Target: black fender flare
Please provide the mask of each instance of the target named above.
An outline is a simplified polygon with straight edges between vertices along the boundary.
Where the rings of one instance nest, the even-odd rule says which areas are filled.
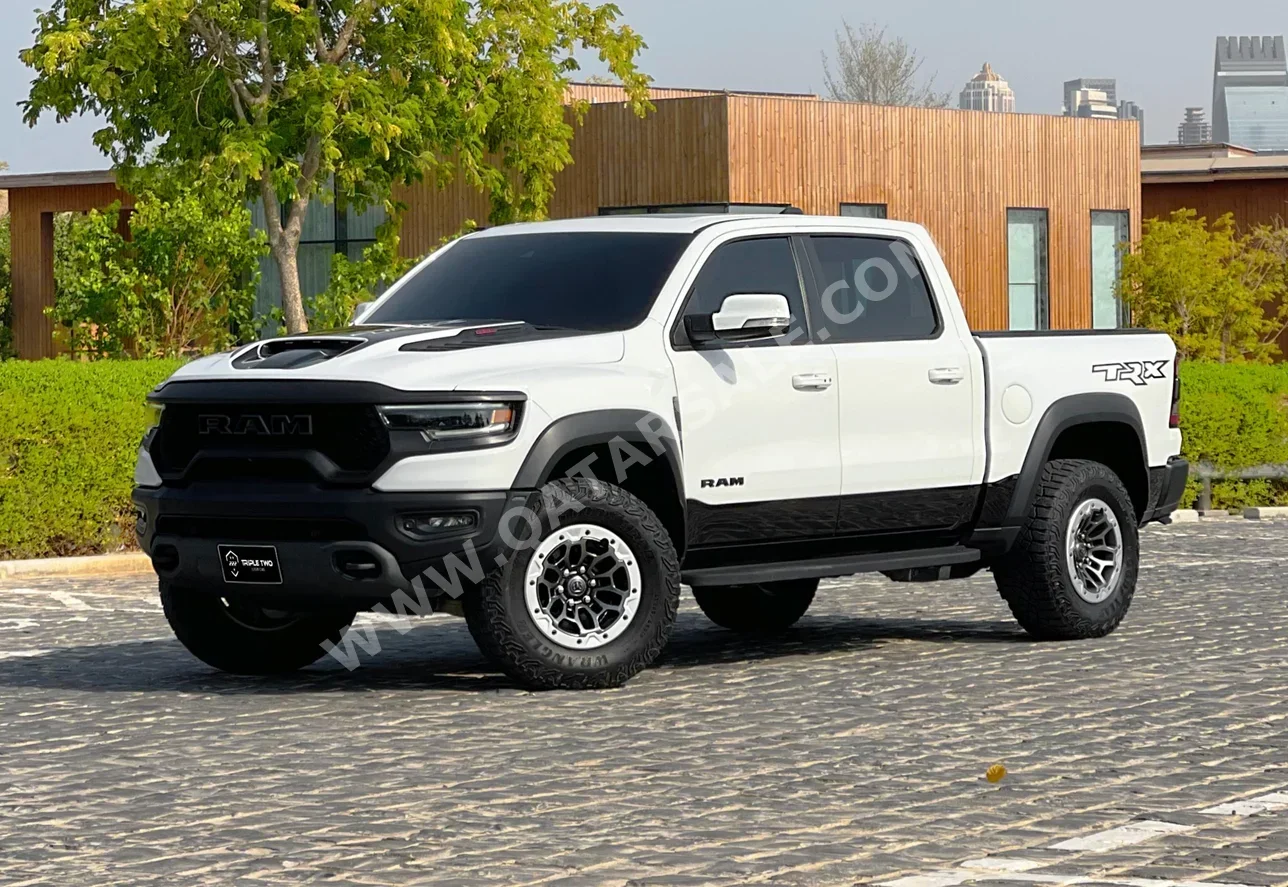
[[[1094,392],[1067,396],[1052,403],[1036,426],[1025,460],[1016,481],[1014,492],[1002,524],[1007,527],[1019,527],[1023,525],[1033,501],[1044,464],[1049,460],[1056,441],[1064,431],[1082,425],[1108,422],[1125,424],[1133,430],[1139,443],[1141,463],[1147,473],[1149,465],[1144,428],[1139,411],[1134,402],[1125,395],[1106,392]]]
[[[568,454],[585,447],[606,445],[616,440],[630,445],[649,458],[660,458],[667,464],[673,478],[681,510],[685,509],[686,501],[680,444],[672,425],[655,413],[643,410],[623,409],[606,409],[568,415],[552,422],[537,438],[520,468],[513,485],[515,489],[526,490],[538,489],[551,480],[555,468]]]

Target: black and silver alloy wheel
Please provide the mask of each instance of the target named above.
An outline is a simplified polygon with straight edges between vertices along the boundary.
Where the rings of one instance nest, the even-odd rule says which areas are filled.
[[[588,650],[600,648],[620,637],[628,628],[641,600],[642,580],[638,559],[621,537],[604,527],[588,524],[578,524],[554,532],[538,546],[528,565],[525,587],[525,599],[530,613],[539,630],[551,641],[567,649]]]
[[[1134,596],[1139,564],[1137,511],[1122,481],[1110,467],[1092,460],[1060,459],[1044,464],[1030,511],[1012,550],[991,565],[999,592],[1022,627],[1031,635],[1041,640],[1068,640],[1104,637],[1116,629],[1126,615]]]
[[[1078,595],[1087,603],[1098,604],[1110,597],[1117,588],[1122,576],[1123,542],[1120,524],[1117,516],[1108,504],[1098,498],[1091,498],[1080,503],[1070,518],[1066,535],[1066,556],[1070,579]]]
[[[463,599],[468,628],[484,654],[520,684],[536,689],[588,689],[620,686],[656,659],[669,638],[677,612],[680,590],[679,558],[665,526],[643,501],[617,486],[594,480],[570,478],[552,483],[530,499],[529,538],[516,533],[522,544]]]

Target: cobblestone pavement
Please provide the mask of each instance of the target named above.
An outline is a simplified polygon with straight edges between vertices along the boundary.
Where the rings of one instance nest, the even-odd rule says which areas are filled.
[[[0,585],[0,884],[282,884],[821,885],[895,882],[899,887],[1110,882],[1145,887],[1200,880],[1263,887],[1288,883],[1288,793],[1288,740],[1288,594],[1288,526],[1231,520],[1147,530],[1140,590],[1124,628],[1104,641],[1038,645],[1020,634],[987,577],[925,587],[867,579],[829,583],[797,630],[776,641],[746,641],[714,628],[687,599],[666,660],[619,691],[536,695],[517,690],[487,668],[458,620],[428,619],[405,636],[383,631],[384,652],[352,674],[330,660],[289,679],[255,680],[225,677],[192,660],[169,635],[149,579],[47,580]],[[998,785],[983,778],[995,762],[1011,771]],[[1250,797],[1260,801],[1204,813],[1215,805]]]

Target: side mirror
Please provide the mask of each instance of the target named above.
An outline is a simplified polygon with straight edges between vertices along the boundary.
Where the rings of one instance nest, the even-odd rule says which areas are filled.
[[[699,316],[686,318],[686,330],[693,342],[706,342],[714,340],[737,341],[746,341],[773,337],[784,333],[791,323],[791,313],[789,304],[785,296],[778,294],[732,294],[725,298],[719,311],[706,317]]]
[[[351,314],[350,321],[350,326],[355,326],[360,324],[362,319],[370,310],[375,302],[368,301],[359,303],[355,306]]]

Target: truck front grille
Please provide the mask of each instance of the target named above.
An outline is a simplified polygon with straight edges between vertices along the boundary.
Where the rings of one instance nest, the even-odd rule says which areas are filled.
[[[181,475],[199,454],[209,454],[221,460],[243,461],[259,456],[270,461],[290,453],[315,452],[324,456],[346,473],[367,473],[375,470],[390,454],[390,438],[374,406],[359,404],[325,404],[267,403],[263,404],[168,403],[150,451],[155,465],[163,475]]]

